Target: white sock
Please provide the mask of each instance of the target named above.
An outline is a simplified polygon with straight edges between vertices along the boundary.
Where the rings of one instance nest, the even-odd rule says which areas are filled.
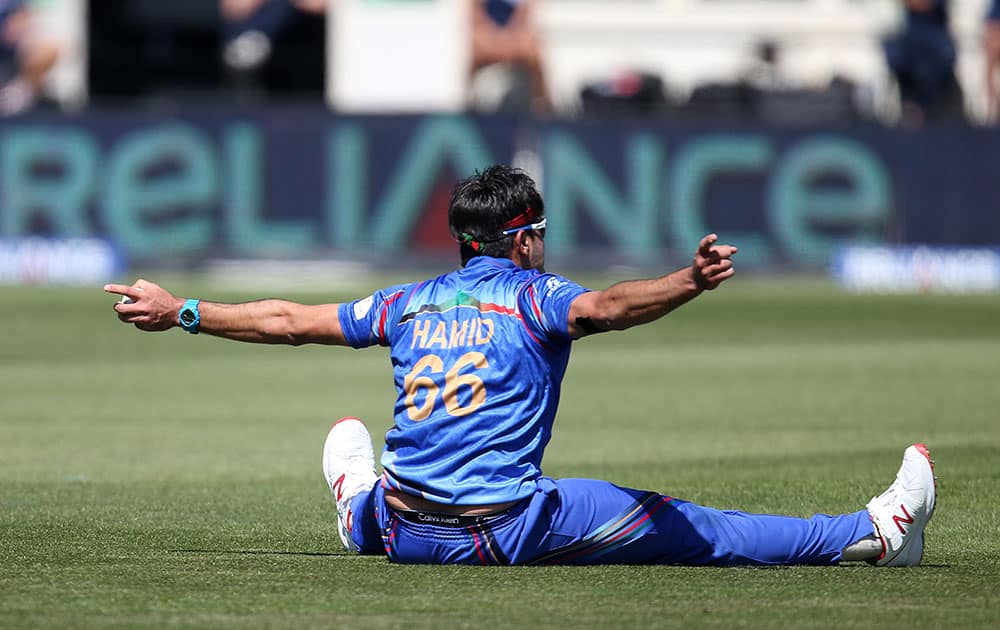
[[[882,542],[874,533],[861,539],[844,548],[842,552],[842,561],[868,561],[876,559],[880,554],[882,550]]]

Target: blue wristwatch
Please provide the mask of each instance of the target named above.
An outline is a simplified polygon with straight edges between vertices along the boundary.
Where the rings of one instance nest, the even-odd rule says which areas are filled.
[[[198,308],[200,301],[196,299],[187,299],[178,313],[178,322],[181,327],[188,332],[197,335],[200,322],[200,313]]]

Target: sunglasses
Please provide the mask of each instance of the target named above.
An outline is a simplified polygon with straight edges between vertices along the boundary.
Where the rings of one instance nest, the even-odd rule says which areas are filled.
[[[530,224],[502,231],[501,234],[506,236],[520,231],[531,230],[536,231],[540,237],[544,239],[547,222],[547,218],[542,218],[540,221]]]

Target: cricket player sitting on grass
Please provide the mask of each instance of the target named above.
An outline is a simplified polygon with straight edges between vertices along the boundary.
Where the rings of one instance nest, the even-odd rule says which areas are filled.
[[[800,518],[717,510],[649,491],[622,488],[602,480],[546,478],[541,471],[542,454],[549,440],[572,342],[583,337],[652,322],[733,276],[735,247],[718,244],[714,234],[701,239],[691,266],[655,279],[622,282],[602,291],[591,291],[544,269],[545,206],[530,177],[518,170],[496,165],[456,185],[449,205],[449,228],[459,244],[462,268],[438,277],[379,290],[368,297],[344,304],[306,305],[273,299],[231,305],[177,297],[154,283],[138,280],[133,286],[107,285],[104,290],[130,298],[114,305],[120,320],[150,332],[176,327],[246,342],[389,347],[397,395],[392,428],[386,434],[381,476],[376,473],[372,442],[364,423],[353,417],[342,418],[330,430],[323,450],[322,469],[336,504],[341,539],[346,549],[365,554],[385,554],[393,562],[486,565],[603,563],[713,565],[835,564],[845,560],[865,560],[880,566],[909,566],[921,563],[925,529],[935,506],[935,481],[930,456],[923,443],[907,447],[895,482],[864,509],[849,514]]]

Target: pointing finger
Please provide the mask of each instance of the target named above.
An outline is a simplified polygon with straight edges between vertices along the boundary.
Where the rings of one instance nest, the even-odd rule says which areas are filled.
[[[712,247],[710,251],[717,256],[722,259],[728,259],[738,251],[738,248],[733,246],[727,245],[720,245]]]
[[[141,288],[118,284],[108,284],[104,286],[104,291],[110,293],[126,296],[134,300],[138,298],[142,292]]]
[[[107,284],[102,288],[105,292],[117,294],[121,295],[125,295],[131,287],[127,285],[115,284]]]

